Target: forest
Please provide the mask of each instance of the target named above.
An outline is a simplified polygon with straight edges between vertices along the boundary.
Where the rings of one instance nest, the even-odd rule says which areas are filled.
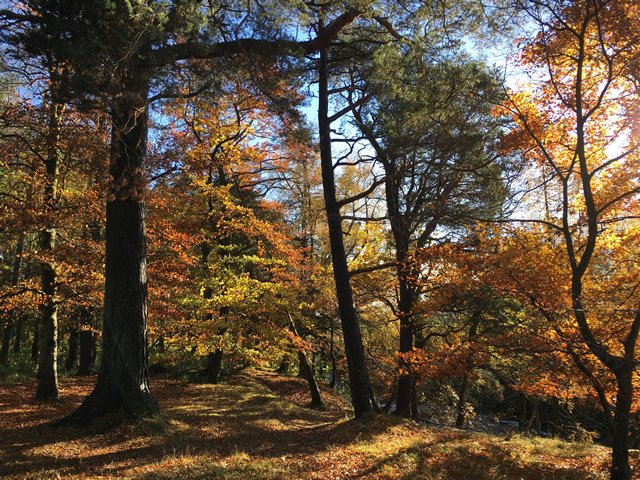
[[[640,1],[631,0],[0,0],[0,478],[280,479],[592,479],[631,480],[640,469],[640,67]]]

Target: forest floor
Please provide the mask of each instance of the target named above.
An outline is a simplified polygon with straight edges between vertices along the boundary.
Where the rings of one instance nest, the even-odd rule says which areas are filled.
[[[52,428],[48,423],[71,412],[90,391],[95,378],[63,378],[61,382],[62,400],[54,404],[41,404],[32,400],[35,389],[33,382],[0,386],[0,478],[31,479],[67,478],[152,479],[374,479],[521,480],[605,479],[610,451],[604,447],[546,439],[515,436],[506,438],[445,428],[434,429],[388,416],[378,416],[363,423],[349,420],[347,405],[340,397],[325,389],[326,409],[320,410],[307,409],[305,383],[299,379],[256,371],[227,378],[218,385],[191,384],[171,379],[153,379],[152,387],[163,413],[157,418],[113,425],[109,419],[84,428]],[[634,453],[635,470],[640,469],[640,458]]]

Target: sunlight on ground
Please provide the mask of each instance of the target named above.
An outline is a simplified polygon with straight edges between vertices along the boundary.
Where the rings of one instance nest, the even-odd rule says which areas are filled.
[[[0,388],[0,401],[9,408],[0,412],[0,422],[6,434],[0,445],[0,477],[14,479],[87,478],[194,479],[376,479],[475,480],[517,479],[530,480],[572,480],[605,479],[609,452],[605,447],[520,436],[507,439],[446,428],[432,429],[388,416],[379,416],[362,423],[346,420],[347,404],[329,390],[323,390],[330,408],[317,411],[306,407],[305,385],[303,381],[262,372],[253,372],[249,375],[230,377],[220,385],[192,385],[170,380],[156,380],[153,385],[164,414],[156,418],[122,425],[106,431],[95,429],[53,429],[44,424],[48,419],[58,418],[74,408],[81,397],[74,390],[86,391],[90,386],[63,381],[64,392],[75,400],[44,407],[30,401],[32,384]],[[280,395],[281,391],[291,392],[288,400]]]

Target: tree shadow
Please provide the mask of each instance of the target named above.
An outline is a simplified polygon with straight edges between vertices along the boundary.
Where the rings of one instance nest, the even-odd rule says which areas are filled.
[[[503,446],[493,443],[484,442],[481,448],[470,448],[468,444],[473,443],[473,438],[447,435],[441,435],[434,439],[423,441],[384,457],[357,473],[353,479],[384,478],[385,468],[390,465],[399,466],[402,472],[393,477],[400,480],[439,479],[462,480],[495,480],[499,479],[540,480],[546,479],[555,480],[592,480],[607,478],[602,473],[605,469],[595,471],[584,464],[572,466],[555,465],[549,462],[541,463],[531,459],[525,462],[519,461],[513,450],[513,445],[506,444]],[[465,440],[467,444],[460,444],[461,439]]]
[[[154,382],[153,388],[163,413],[159,418],[126,423],[111,429],[100,429],[101,425],[92,425],[87,428],[70,427],[50,428],[50,421],[72,411],[82,399],[82,393],[67,392],[67,399],[64,403],[42,406],[29,403],[18,417],[4,416],[1,421],[12,430],[12,434],[0,440],[0,477],[24,478],[51,470],[62,476],[83,474],[125,476],[124,472],[133,466],[139,467],[156,462],[175,452],[187,452],[191,455],[205,455],[213,459],[221,459],[243,452],[252,457],[279,458],[284,455],[309,455],[350,443],[356,438],[364,439],[383,432],[390,423],[384,422],[366,425],[346,420],[344,411],[308,409],[290,402],[270,390],[261,382],[247,376],[235,376],[215,385],[185,384],[165,379]],[[2,398],[11,395],[0,388],[0,403],[19,405],[21,397]],[[90,391],[90,381],[84,381],[82,392]]]

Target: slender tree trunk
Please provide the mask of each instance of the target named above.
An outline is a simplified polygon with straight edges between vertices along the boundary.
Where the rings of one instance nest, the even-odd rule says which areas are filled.
[[[136,105],[124,100],[112,106],[112,135],[110,161],[111,186],[107,203],[106,226],[105,290],[102,356],[96,387],[73,414],[60,423],[82,424],[110,412],[122,412],[133,419],[156,414],[158,406],[149,389],[148,380],[146,237],[145,226],[144,195],[144,163],[147,144],[147,107],[143,102],[146,97],[146,89],[140,96],[140,103]]]
[[[79,339],[80,353],[79,360],[78,375],[88,375],[92,373],[94,365],[95,336],[92,330],[81,330],[79,334]]]
[[[41,288],[43,296],[40,306],[39,349],[36,398],[40,400],[56,400],[59,396],[57,372],[58,327],[57,312],[57,273],[55,264],[52,258],[56,239],[55,216],[59,162],[58,161],[59,154],[58,149],[60,120],[65,106],[52,100],[50,108],[47,144],[47,158],[45,164],[46,172],[44,194],[44,208],[47,219],[47,224],[40,234],[40,247],[43,258],[41,262]]]
[[[308,384],[311,400],[311,406],[316,407],[322,406],[323,404],[320,391],[315,376],[304,352],[298,349],[298,357],[301,369],[302,369],[303,375]]]
[[[357,419],[374,410],[374,405],[371,396],[371,386],[365,357],[359,320],[354,305],[353,296],[344,244],[340,206],[337,200],[331,144],[331,133],[328,115],[329,102],[328,95],[328,49],[323,49],[320,53],[319,78],[319,106],[318,113],[321,165],[324,195],[335,284],[349,373],[349,383],[353,408]]]
[[[298,355],[298,370],[297,377],[300,378],[306,378],[306,375],[305,368],[302,364],[300,355]],[[307,360],[305,356],[305,358],[305,363]]]
[[[614,426],[612,444],[612,457],[611,480],[632,480],[632,472],[629,463],[629,444],[630,422],[630,414],[633,397],[633,387],[632,380],[633,368],[623,368],[616,375],[617,384],[616,403],[613,422]]]
[[[69,372],[76,366],[78,358],[78,350],[79,336],[79,332],[77,328],[73,328],[69,334],[68,348],[67,357],[65,364],[65,371]]]
[[[412,318],[413,300],[413,296],[407,283],[399,272],[400,277],[400,296],[399,300],[400,338],[399,353],[406,354],[412,351],[413,347],[414,333]],[[409,366],[405,364],[400,364],[401,372],[398,379],[398,383],[396,399],[396,408],[394,413],[403,417],[409,418],[414,416],[414,412],[412,406],[413,391],[415,383],[414,378],[410,371],[408,370]],[[403,263],[398,266],[399,271],[402,267]]]
[[[408,354],[413,350],[414,342],[413,310],[415,297],[414,291],[407,280],[407,263],[410,239],[411,235],[405,220],[399,210],[399,197],[400,187],[397,183],[398,177],[396,171],[386,171],[386,202],[390,217],[396,252],[396,271],[399,287],[398,309],[399,327],[399,354],[404,355]],[[414,401],[415,378],[410,369],[410,364],[400,361],[400,373],[398,377],[395,414],[407,418],[415,417],[416,412],[413,407]],[[387,170],[391,170],[391,166],[387,166]]]
[[[320,389],[319,388],[312,368],[308,361],[307,357],[304,351],[298,349],[297,353],[298,357],[301,376],[306,379],[309,387],[312,407],[319,407],[323,405]],[[300,337],[293,318],[289,314],[290,325],[291,331],[296,337]]]
[[[407,220],[400,210],[401,175],[396,171],[394,163],[385,159],[385,198],[395,246],[396,265],[396,272],[399,288],[398,308],[399,330],[399,354],[406,355],[413,351],[414,343],[413,308],[415,297],[414,291],[407,279],[409,265],[407,263],[411,234]],[[414,391],[415,385],[414,376],[410,370],[410,365],[402,359],[399,363],[399,376],[398,374],[395,414],[407,418],[413,417],[416,413],[413,408]]]

